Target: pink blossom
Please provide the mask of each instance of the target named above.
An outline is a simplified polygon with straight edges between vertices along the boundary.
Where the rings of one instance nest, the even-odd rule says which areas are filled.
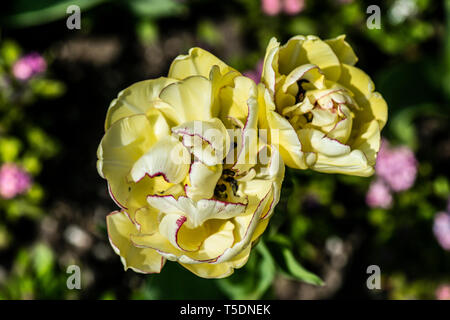
[[[283,12],[289,15],[293,15],[297,14],[303,10],[305,6],[305,0],[262,0],[262,8],[263,12],[267,15],[273,16],[279,14],[283,9]]]
[[[13,73],[16,78],[20,80],[27,80],[37,74],[44,72],[46,69],[47,65],[45,60],[42,56],[35,52],[33,52],[24,56],[15,62],[13,66]]]
[[[450,285],[448,284],[443,284],[445,285],[441,285],[436,289],[435,293],[436,299],[441,300],[450,300]]]
[[[250,70],[243,73],[244,76],[248,77],[257,83],[259,83],[261,78],[264,63],[263,60],[260,60],[257,64],[256,68],[254,70]]]
[[[366,202],[369,207],[374,208],[383,208],[388,209],[392,204],[392,196],[390,191],[387,185],[381,180],[377,180],[372,182],[366,195]]]
[[[294,15],[299,13],[304,9],[305,5],[305,0],[284,0],[284,12],[289,15]]]
[[[262,0],[262,8],[263,12],[267,15],[273,16],[279,14],[281,10],[281,0]]]
[[[12,198],[19,194],[23,193],[29,189],[31,185],[31,178],[29,174],[25,171],[15,164],[11,163],[6,163],[1,166],[0,171],[0,196],[6,199]]]
[[[385,180],[385,181],[393,191],[402,191],[411,188],[415,181],[417,173],[417,161],[412,150],[405,146],[391,148],[387,141],[383,139],[378,155],[375,169],[378,176]]]
[[[450,251],[450,214],[446,212],[440,212],[435,215],[434,219],[433,230],[435,236],[438,242],[443,249],[448,250]]]

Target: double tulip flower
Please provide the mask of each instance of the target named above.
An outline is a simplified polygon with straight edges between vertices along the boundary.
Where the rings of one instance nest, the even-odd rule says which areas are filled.
[[[258,85],[205,50],[194,48],[186,55],[177,57],[171,65],[168,76],[136,83],[121,92],[112,102],[107,112],[104,136],[98,148],[98,173],[107,180],[110,195],[121,209],[107,216],[108,235],[112,246],[126,267],[140,273],[159,273],[167,260],[176,261],[196,275],[206,278],[224,278],[246,263],[252,247],[264,231],[279,199],[284,173],[284,164],[294,168],[367,176],[372,174],[380,141],[380,131],[386,121],[387,107],[381,95],[375,92],[370,78],[354,65],[357,58],[343,36],[325,41],[310,36],[292,38],[283,47],[273,38],[267,48],[262,79]]]

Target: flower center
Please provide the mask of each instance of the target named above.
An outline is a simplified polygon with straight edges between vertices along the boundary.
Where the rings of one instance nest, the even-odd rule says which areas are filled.
[[[235,178],[236,172],[231,169],[224,169],[221,176],[218,181],[215,188],[214,193],[215,197],[219,199],[227,199],[237,197],[238,182]]]

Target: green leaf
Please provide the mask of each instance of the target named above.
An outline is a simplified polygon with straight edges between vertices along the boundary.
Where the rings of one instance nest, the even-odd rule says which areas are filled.
[[[277,235],[270,237],[268,244],[271,251],[281,272],[288,277],[302,281],[310,284],[322,286],[325,283],[318,276],[311,272],[305,269],[296,259],[290,248],[289,242],[285,237],[281,237]]]
[[[31,1],[25,0],[17,0],[13,2],[10,10],[6,10],[1,14],[0,21],[9,26],[14,27],[25,27],[48,23],[69,16],[66,12],[67,8],[71,5],[79,5],[82,14],[91,8],[107,0],[79,0],[75,1],[71,0],[58,0],[60,1],[50,0]]]
[[[34,79],[30,83],[32,89],[35,94],[45,98],[53,98],[57,97],[61,95],[65,92],[65,86],[62,82],[54,80],[39,78],[41,79]]]
[[[290,275],[299,280],[307,283],[320,286],[324,286],[324,283],[318,276],[311,272],[307,270],[297,261],[292,253],[287,247],[282,250],[282,254],[285,260],[285,264]]]
[[[131,1],[127,1],[125,2],[129,7],[132,12],[136,15],[140,17],[151,18],[157,18],[159,17],[176,15],[182,12],[183,6],[179,2],[172,0],[133,0]]]
[[[240,300],[249,299],[251,300],[260,299],[271,286],[276,274],[276,267],[275,262],[270,252],[264,243],[261,240],[258,245],[254,248],[246,265],[242,269],[236,270],[234,274],[228,278],[218,280],[217,283],[220,289],[230,298]]]

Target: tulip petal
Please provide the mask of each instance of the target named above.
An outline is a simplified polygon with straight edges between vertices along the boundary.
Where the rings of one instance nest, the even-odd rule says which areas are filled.
[[[191,272],[200,277],[208,279],[219,279],[224,278],[229,276],[234,272],[233,268],[230,263],[224,262],[226,263],[216,264],[209,263],[193,264],[181,263],[181,265]]]
[[[205,50],[197,47],[195,47],[190,49],[188,55],[181,55],[175,58],[170,67],[168,74],[169,78],[184,79],[193,75],[197,75],[202,76],[208,78],[211,70],[213,66],[217,65],[220,69],[221,74],[225,74],[230,71],[234,70],[222,61],[212,54]]]
[[[371,113],[374,119],[375,119],[379,122],[380,130],[383,129],[383,128],[387,121],[388,115],[387,104],[383,97],[378,92],[374,92],[369,100]]]
[[[380,142],[381,140],[379,124],[376,120],[374,120],[364,125],[359,131],[355,141],[352,143],[352,147],[355,149],[361,150],[365,155],[367,159],[369,165],[374,166],[375,164],[376,157],[380,147]]]
[[[319,153],[317,157],[317,160],[312,168],[312,169],[320,172],[329,173],[340,173],[352,175],[365,177],[369,176],[373,174],[374,170],[372,166],[368,164],[366,157],[362,151],[358,150],[354,150],[349,153],[342,156],[333,157],[329,157]]]
[[[200,76],[191,76],[183,80],[169,85],[161,91],[160,96],[161,100],[171,106],[183,121],[182,122],[197,120],[207,120],[212,118],[212,87],[211,83],[207,78]]]
[[[176,183],[182,182],[188,173],[191,159],[189,153],[183,145],[178,140],[171,136],[167,136],[157,142],[143,155],[136,161],[131,170],[130,174],[133,181],[138,182],[146,176],[153,177],[162,175],[167,182]]]
[[[183,144],[188,147],[198,160],[209,166],[213,166],[218,164],[222,164],[223,160],[228,153],[230,146],[230,139],[227,131],[224,125],[218,118],[214,118],[207,121],[192,121],[184,123],[178,127],[172,128],[172,132],[182,137],[183,139]]]
[[[138,248],[134,246],[130,240],[130,235],[138,232],[135,225],[131,221],[123,212],[118,212],[116,211],[107,216],[107,224],[109,239],[114,251],[120,256],[125,269],[126,270],[129,268],[140,273],[159,273],[161,270],[165,262],[164,258],[154,250],[146,248]]]
[[[341,62],[350,65],[355,65],[358,60],[358,59],[354,52],[352,48],[345,40],[345,35],[341,35],[337,37],[332,39],[325,40],[325,41],[332,49]]]
[[[281,74],[288,74],[297,67],[306,64],[313,64],[318,66],[329,80],[336,81],[339,79],[341,71],[340,63],[337,57],[329,45],[317,37],[313,36],[301,37],[303,36],[295,36],[289,40],[286,44],[280,47],[279,56],[279,70]]]
[[[288,120],[283,117],[275,111],[275,106],[266,92],[259,95],[264,95],[263,101],[260,100],[260,104],[265,110],[266,117],[265,115],[259,116],[265,120],[260,120],[260,122],[267,121],[267,125],[270,129],[270,143],[275,145],[278,149],[283,158],[284,163],[290,167],[301,169],[306,169],[307,167],[304,161],[304,156],[301,145],[296,132]]]
[[[298,136],[303,146],[309,151],[315,152],[321,154],[325,156],[335,157],[344,155],[349,154],[351,150],[349,146],[341,143],[339,141],[328,138],[324,133],[318,130],[314,129],[302,129],[297,131]]]
[[[187,196],[195,201],[202,199],[208,199],[213,197],[215,187],[222,173],[222,165],[208,166],[199,161],[195,161],[197,162],[192,163],[189,174],[189,180],[190,184],[185,188]]]
[[[152,107],[152,102],[159,99],[159,95],[163,88],[177,80],[161,77],[159,78],[138,82],[123,90],[119,93],[117,98],[112,101],[108,110],[105,123],[105,131],[114,123],[120,119],[126,117],[138,114],[147,114],[148,109]]]
[[[277,78],[278,62],[279,49],[280,43],[273,37],[270,41],[267,47],[264,62],[262,74],[262,81],[271,92],[272,96],[275,94],[276,78]]]
[[[208,220],[215,219],[230,219],[244,212],[246,207],[246,205],[242,203],[235,203],[227,202],[211,199],[202,199],[198,201],[194,201],[191,199],[184,196],[181,196],[177,199],[171,196],[164,196],[150,195],[147,199],[151,206],[167,214],[185,214],[188,220],[187,224],[193,228],[199,226]]]
[[[129,189],[131,185],[127,180],[127,176],[135,161],[155,142],[156,138],[152,133],[153,132],[151,124],[145,115],[137,115],[129,117],[123,118],[114,123],[105,134],[101,142],[97,151],[97,168],[100,175],[104,178],[108,180],[109,188],[113,198],[120,206],[124,207],[130,191]]]
[[[373,82],[369,76],[364,72],[360,69],[346,64],[342,64],[342,71],[339,83],[343,85],[353,93],[356,101],[361,108],[366,108],[369,106],[369,102],[368,102],[371,97],[375,87]]]
[[[167,238],[173,246],[183,251],[197,251],[200,247],[204,240],[207,235],[206,231],[203,225],[196,228],[191,228],[187,227],[185,223],[187,219],[185,215],[172,214],[168,214],[163,217],[159,225],[159,230],[160,234]]]
[[[293,84],[300,80],[306,80],[314,85],[316,88],[321,89],[324,87],[324,77],[319,67],[313,64],[304,64],[298,67],[297,67],[289,73],[282,87],[283,92],[287,92],[288,88]]]

